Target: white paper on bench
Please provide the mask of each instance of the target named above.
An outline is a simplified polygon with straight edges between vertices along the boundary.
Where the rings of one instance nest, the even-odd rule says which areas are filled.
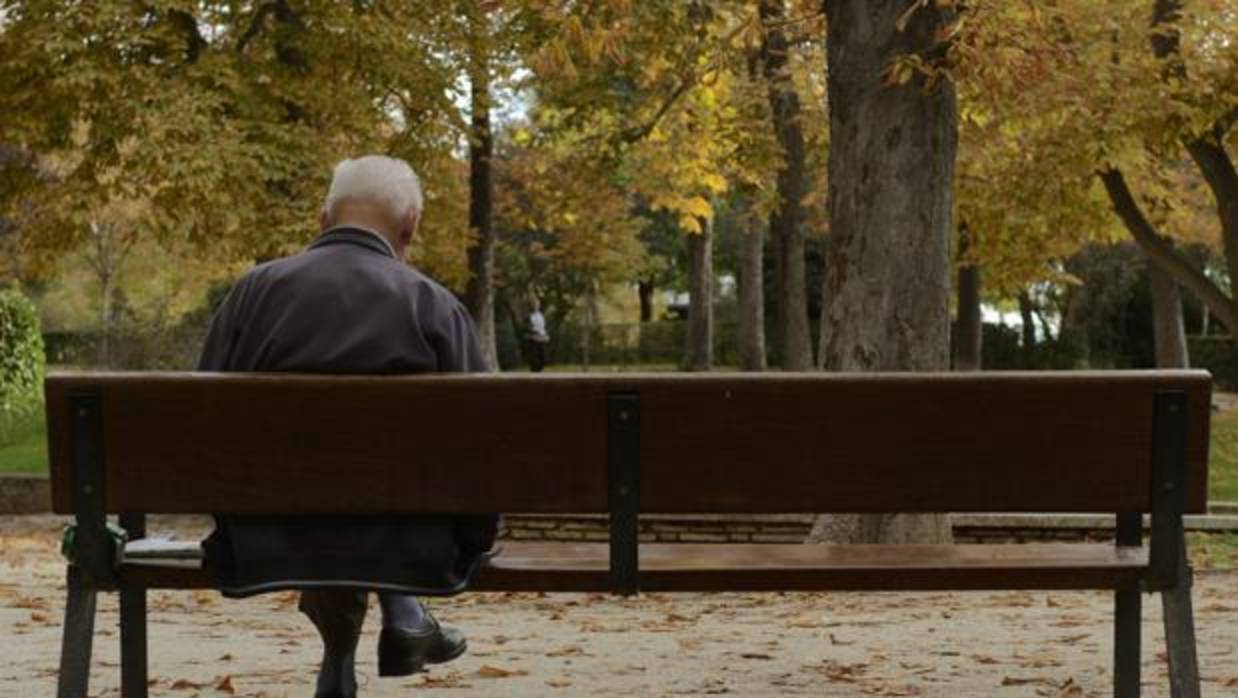
[[[157,559],[199,560],[204,556],[199,542],[185,541],[176,540],[170,537],[157,536],[143,538],[127,542],[123,549],[122,560],[127,561],[131,560],[136,561]]]

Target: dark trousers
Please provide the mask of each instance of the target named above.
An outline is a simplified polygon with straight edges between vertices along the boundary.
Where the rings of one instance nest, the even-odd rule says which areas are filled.
[[[545,366],[545,349],[546,343],[531,340],[527,342],[528,348],[528,357],[531,372],[541,372]]]
[[[308,616],[321,635],[326,653],[340,656],[353,654],[357,646],[368,607],[368,593],[360,591],[321,590],[309,590],[301,592],[299,609]]]

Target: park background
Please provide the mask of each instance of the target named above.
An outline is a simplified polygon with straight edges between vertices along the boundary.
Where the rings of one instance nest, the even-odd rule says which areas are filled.
[[[488,356],[498,371],[524,370],[526,319],[536,298],[548,318],[550,370],[1058,370],[1195,366],[1211,370],[1219,391],[1238,387],[1237,305],[1230,282],[1238,271],[1238,182],[1231,157],[1238,114],[1238,8],[1215,0],[882,1],[897,48],[891,59],[849,66],[847,74],[878,74],[890,110],[858,113],[871,133],[898,133],[899,101],[921,108],[919,120],[886,144],[891,165],[873,176],[830,138],[852,105],[831,94],[826,13],[818,1],[631,1],[218,2],[185,0],[75,3],[3,0],[0,7],[0,339],[4,347],[0,437],[0,472],[45,472],[40,376],[49,368],[191,370],[214,307],[249,266],[303,249],[316,233],[316,215],[334,163],[352,154],[384,152],[409,159],[424,180],[427,210],[409,260],[460,294],[475,318]],[[1214,415],[1212,498],[1238,500],[1238,412]],[[866,207],[891,216],[844,221],[831,202],[859,180]],[[865,284],[892,289],[875,307],[846,289]],[[949,211],[928,221],[895,214],[935,206]],[[857,262],[864,239],[879,253]]]

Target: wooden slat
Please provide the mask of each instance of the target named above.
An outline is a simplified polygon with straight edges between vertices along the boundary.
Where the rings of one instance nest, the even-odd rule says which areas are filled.
[[[651,544],[640,547],[642,591],[780,591],[865,590],[1101,589],[1134,588],[1148,558],[1143,549],[1120,550],[1105,544],[944,545],[767,545]],[[476,588],[487,590],[605,591],[608,587],[606,546],[602,544],[527,543],[508,546],[479,576]]]
[[[641,547],[641,588],[646,591],[746,591],[1060,589],[1108,589],[1137,587],[1139,572],[1148,565],[1146,548],[1119,549],[1109,544],[1058,544],[978,545],[864,545],[850,546],[741,544],[737,545],[649,544]],[[474,591],[606,591],[608,587],[608,550],[605,544],[506,543],[501,554],[479,573]],[[212,588],[211,579],[204,571],[182,565],[125,565],[120,576],[127,583],[159,588]]]
[[[55,511],[70,512],[65,397],[73,391],[97,390],[103,397],[109,511],[277,513],[283,512],[510,511],[561,513],[605,511],[605,397],[610,391],[636,392],[641,398],[642,511],[677,513],[873,511],[1148,511],[1152,394],[1160,388],[1188,391],[1191,411],[1187,466],[1187,511],[1205,511],[1210,377],[1201,371],[939,374],[606,375],[354,377],[217,374],[54,374],[46,381]]]

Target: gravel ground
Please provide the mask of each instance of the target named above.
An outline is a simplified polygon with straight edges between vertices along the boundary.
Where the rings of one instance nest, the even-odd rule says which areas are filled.
[[[436,616],[467,631],[471,650],[459,660],[406,679],[378,679],[375,662],[377,609],[372,610],[359,658],[358,676],[364,696],[667,696],[727,694],[746,696],[1111,696],[1112,602],[1110,594],[1093,592],[1009,593],[649,594],[630,599],[578,594],[470,594],[431,603]],[[233,602],[212,592],[152,592],[150,602],[151,694],[158,696],[311,696],[319,650],[313,628],[297,611],[291,593]],[[45,515],[0,517],[0,696],[53,696],[63,609],[63,564],[56,549],[62,519]],[[1195,598],[1201,668],[1206,696],[1238,696],[1238,571],[1208,571],[1198,574]],[[115,595],[101,596],[91,695],[118,696],[118,619]],[[1143,695],[1167,696],[1159,601],[1145,595]],[[192,537],[201,523],[182,519],[154,522],[152,528]]]

